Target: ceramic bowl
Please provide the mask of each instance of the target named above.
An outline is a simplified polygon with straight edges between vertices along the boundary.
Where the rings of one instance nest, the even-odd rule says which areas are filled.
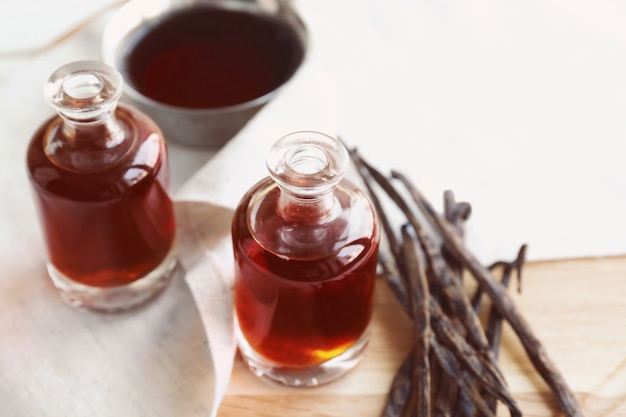
[[[270,101],[298,70],[305,58],[308,41],[308,35],[305,25],[288,0],[224,0],[220,1],[200,0],[130,0],[117,10],[107,24],[102,34],[101,45],[102,60],[120,71],[125,81],[123,101],[139,109],[154,119],[161,128],[166,138],[191,146],[210,148],[219,148],[232,138],[264,105]],[[182,104],[172,104],[153,96],[138,87],[142,80],[132,79],[129,61],[140,40],[147,33],[174,13],[200,9],[197,8],[215,8],[242,13],[254,19],[263,19],[272,18],[284,23],[293,32],[295,41],[288,47],[279,43],[272,46],[281,57],[290,54],[288,67],[280,69],[280,75],[270,91],[244,101],[217,106],[193,107]],[[208,22],[203,27],[210,28],[212,23]],[[244,30],[242,26],[236,30]]]

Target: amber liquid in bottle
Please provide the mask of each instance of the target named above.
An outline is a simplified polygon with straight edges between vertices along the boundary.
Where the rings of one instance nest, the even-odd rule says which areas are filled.
[[[81,172],[57,165],[48,158],[44,151],[46,137],[61,129],[62,122],[56,116],[38,130],[28,149],[28,164],[32,183],[35,189],[51,262],[58,271],[73,280],[89,286],[104,287],[124,285],[144,276],[160,264],[171,249],[175,231],[172,201],[168,194],[168,173],[164,144],[154,133],[154,124],[118,106],[116,113],[119,123],[127,126],[126,131],[137,137],[136,143],[128,151],[128,155],[110,168],[93,172]]]
[[[72,305],[106,311],[123,310],[142,302],[166,285],[172,266],[171,256],[175,233],[173,202],[168,194],[169,176],[166,146],[158,128],[153,121],[135,110],[116,105],[119,91],[112,93],[110,107],[94,111],[82,101],[94,99],[90,94],[107,96],[106,87],[96,77],[77,79],[65,74],[68,79],[63,87],[67,89],[81,82],[97,84],[60,93],[61,104],[55,103],[55,107],[61,107],[60,114],[46,121],[33,136],[27,151],[27,167],[48,251],[48,269],[64,300]],[[95,65],[97,69],[102,69],[99,63],[88,62],[86,68],[80,67],[82,73]],[[140,283],[147,278],[152,282]]]
[[[243,197],[235,213],[233,223],[233,242],[236,265],[234,299],[240,347],[249,366],[258,374],[288,385],[316,385],[336,378],[356,363],[367,340],[367,330],[371,318],[379,239],[377,219],[368,199],[350,181],[340,179],[322,196],[295,196],[269,178],[260,182]]]

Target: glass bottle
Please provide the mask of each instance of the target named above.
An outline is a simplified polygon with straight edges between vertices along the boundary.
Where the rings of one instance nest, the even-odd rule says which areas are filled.
[[[369,323],[371,318],[380,231],[377,215],[367,196],[352,183],[343,178],[349,159],[346,149],[336,139],[317,132],[295,132],[277,141],[269,151],[267,165],[270,175],[252,187],[242,198],[234,214],[232,232],[235,263],[234,303],[236,334],[240,350],[249,368],[258,375],[289,386],[315,386],[335,379],[356,365],[367,344]]]
[[[48,252],[48,272],[63,300],[71,306],[106,312],[126,310],[146,302],[161,292],[170,280],[176,263],[173,255],[175,231],[173,203],[168,193],[169,175],[166,145],[159,128],[150,118],[135,110],[118,104],[123,85],[122,77],[115,69],[97,61],[79,61],[65,65],[54,71],[45,84],[44,93],[46,99],[58,113],[42,124],[32,138],[27,151],[27,169]]]

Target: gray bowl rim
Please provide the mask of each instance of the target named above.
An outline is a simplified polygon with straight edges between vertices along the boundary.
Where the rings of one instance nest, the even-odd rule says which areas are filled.
[[[225,114],[257,107],[268,102],[292,79],[307,60],[309,47],[309,35],[307,27],[298,13],[291,5],[290,0],[275,0],[279,10],[288,10],[297,23],[296,31],[302,43],[303,51],[302,60],[290,75],[277,87],[265,94],[248,101],[228,106],[205,108],[191,108],[171,105],[157,101],[142,94],[123,78],[123,93],[136,102],[148,106],[170,112],[191,115],[213,115]],[[113,47],[107,47],[107,43],[117,19],[123,18],[125,13],[132,9],[133,5],[142,1],[140,0],[130,0],[119,8],[107,23],[101,35],[100,44],[100,52],[102,60],[107,64],[119,71],[115,54],[118,52],[119,43],[114,43]],[[255,10],[261,10],[261,6],[255,1],[244,0],[208,1],[173,0],[174,7],[165,8],[160,12],[152,15],[147,21],[154,21],[174,10],[182,9],[200,4],[209,7],[215,6],[220,7],[237,4],[242,8],[250,10],[253,5]],[[123,39],[129,33],[135,30],[140,25],[134,25],[118,39]]]

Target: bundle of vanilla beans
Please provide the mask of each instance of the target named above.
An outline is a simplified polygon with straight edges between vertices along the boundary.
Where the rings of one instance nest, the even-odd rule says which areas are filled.
[[[353,148],[350,155],[381,218],[381,223],[391,256],[386,258],[383,250],[379,258],[387,283],[412,320],[414,333],[413,348],[398,371],[391,386],[384,411],[383,417],[462,416],[495,416],[498,402],[508,408],[512,416],[521,416],[522,412],[509,390],[497,363],[502,321],[506,320],[518,337],[534,367],[551,389],[562,412],[568,416],[583,416],[582,412],[572,392],[538,340],[507,294],[507,288],[512,275],[516,274],[519,282],[527,246],[521,246],[517,258],[510,262],[501,261],[484,267],[467,248],[463,240],[464,223],[470,215],[471,207],[467,202],[456,202],[450,190],[444,193],[444,211],[441,215],[406,177],[395,171],[388,178],[367,162]],[[462,280],[465,275],[476,279],[476,292],[470,295]],[[392,225],[398,216],[387,215],[390,205],[402,213],[403,223]],[[486,320],[479,320],[479,309],[485,305],[491,309]]]

